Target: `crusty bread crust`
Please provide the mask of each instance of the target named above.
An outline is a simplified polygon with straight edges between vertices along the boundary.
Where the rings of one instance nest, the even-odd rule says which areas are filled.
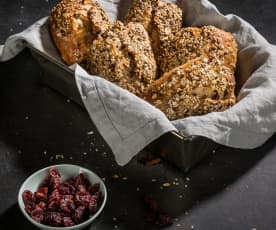
[[[160,55],[162,48],[164,42],[166,44],[168,39],[173,37],[175,33],[181,29],[183,23],[182,20],[182,11],[176,4],[164,2],[159,0],[135,0],[126,17],[125,23],[134,22],[141,23],[147,31],[150,37],[151,41],[152,48],[158,65],[160,65]]]
[[[148,88],[144,95],[144,99],[151,103],[165,113],[167,117],[171,120],[182,118],[193,115],[200,115],[215,111],[222,111],[230,107],[235,104],[235,97],[234,93],[235,85],[235,80],[232,69],[220,64],[220,61],[216,58],[203,55],[191,60],[182,65],[177,67],[166,73],[152,84]]]
[[[110,21],[98,3],[90,0],[62,0],[52,9],[50,17],[50,29],[53,40],[60,53],[62,58],[66,64],[70,65],[74,63],[79,63],[83,61],[89,55],[90,47],[93,41],[98,34],[102,32],[110,25]]]
[[[175,36],[168,40],[163,46],[161,50],[160,59],[160,67],[163,73],[167,72],[176,67],[181,65],[194,58],[196,58],[202,55],[207,55],[211,57],[215,57],[219,59],[222,65],[226,66],[232,70],[235,71],[237,59],[237,45],[235,40],[232,34],[224,31],[213,26],[204,26],[200,28],[194,27],[189,27],[183,28],[175,34]]]
[[[147,33],[142,25],[138,23],[128,23],[126,26],[118,21],[104,33],[94,40],[91,48],[90,59],[90,73],[98,75],[113,82],[137,95],[141,95],[145,88],[156,79],[156,64],[151,47],[149,38]]]

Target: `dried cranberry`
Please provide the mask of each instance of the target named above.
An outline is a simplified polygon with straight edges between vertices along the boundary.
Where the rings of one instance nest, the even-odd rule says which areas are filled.
[[[63,217],[63,223],[64,227],[67,227],[75,225],[75,224],[71,218],[72,217]]]
[[[172,217],[167,214],[163,213],[160,213],[157,217],[156,222],[155,220],[155,224],[159,227],[165,227],[169,226],[173,224],[173,220]]]
[[[44,215],[44,219],[45,223],[51,226],[62,226],[63,222],[63,215],[61,213],[57,212],[46,212]]]
[[[55,201],[49,201],[48,206],[47,207],[49,211],[57,211],[59,207],[58,203]]]
[[[146,220],[149,222],[154,223],[159,227],[165,227],[173,224],[173,220],[169,215],[165,213],[161,213],[158,209],[158,205],[156,201],[152,195],[150,194],[146,196],[145,195],[144,201],[148,208],[148,212],[146,216]]]
[[[60,194],[58,190],[56,189],[54,189],[51,193],[49,197],[49,202],[55,201],[55,202],[59,203],[60,198]]]
[[[76,194],[75,197],[75,201],[76,205],[80,206],[79,205],[87,207],[89,204],[91,197],[91,195],[90,194],[86,195],[80,195]]]
[[[35,192],[34,194],[36,201],[39,201],[37,202],[42,201],[47,201],[47,195],[43,193],[39,192]]]
[[[70,188],[64,184],[60,184],[58,187],[58,190],[60,194],[65,195],[70,194]]]
[[[94,183],[96,184],[91,184],[88,189],[88,192],[92,195],[94,195],[94,193],[98,192],[100,187],[100,184],[98,183]]]
[[[61,210],[62,211],[66,213],[71,213],[71,210],[72,212],[75,208],[75,206],[74,202],[71,197],[69,198],[65,198],[67,197],[60,199],[60,204],[59,206]],[[71,195],[67,195],[68,197]]]
[[[44,210],[38,206],[36,206],[34,210],[32,210],[30,214],[31,218],[38,222],[38,223],[42,223],[44,218]]]
[[[89,202],[88,209],[89,207],[89,210],[92,214],[96,212],[98,209],[98,204],[94,197],[92,196]]]
[[[54,178],[60,178],[61,176],[59,172],[56,168],[52,167],[49,169],[49,175]]]
[[[53,168],[50,168],[49,170],[49,174],[51,178],[50,184],[52,189],[57,189],[59,187],[60,183],[60,179],[61,177],[57,169]]]
[[[47,196],[48,195],[48,191],[49,191],[48,187],[39,187],[38,192],[45,194]]]
[[[45,202],[41,201],[36,205],[38,206],[42,209],[43,209],[44,212],[47,208],[47,204]]]
[[[30,215],[32,214],[30,213],[34,210],[35,206],[33,205],[25,205],[25,211]]]
[[[87,192],[87,190],[85,186],[86,185],[81,185],[83,184],[79,185],[78,184],[77,190],[78,188],[78,191],[83,193],[86,192]]]
[[[83,173],[80,173],[75,179],[75,187],[78,187],[78,185],[84,185],[85,183],[85,178]]]
[[[25,205],[31,205],[31,206],[35,205],[35,201],[36,203],[34,195],[30,190],[25,190],[22,195],[22,198]]]
[[[80,223],[84,221],[88,218],[88,213],[85,206],[78,206],[80,207],[76,208],[74,213],[73,218],[76,223]]]
[[[63,185],[67,187],[68,187],[69,191],[69,195],[70,194],[74,195],[76,191],[76,188],[74,186],[75,183],[74,180],[70,180],[63,183]]]

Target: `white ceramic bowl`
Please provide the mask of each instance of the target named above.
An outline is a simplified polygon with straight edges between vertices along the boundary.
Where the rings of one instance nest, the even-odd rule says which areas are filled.
[[[26,179],[24,183],[21,186],[18,193],[18,203],[21,210],[25,217],[32,223],[39,228],[45,230],[77,230],[86,227],[92,223],[99,215],[102,211],[106,203],[107,197],[107,191],[105,186],[103,182],[100,177],[99,177],[93,172],[85,168],[76,165],[66,164],[59,165],[53,165],[39,170],[34,173]],[[54,227],[42,224],[39,223],[32,219],[29,215],[25,210],[25,206],[22,198],[22,194],[25,190],[29,190],[33,192],[37,191],[40,184],[47,175],[48,175],[50,167],[56,168],[60,173],[61,177],[61,181],[64,181],[70,178],[75,178],[78,174],[82,173],[88,178],[91,183],[100,183],[100,190],[102,194],[102,200],[101,205],[97,211],[97,212],[90,216],[88,220],[77,225],[72,226],[68,227]]]

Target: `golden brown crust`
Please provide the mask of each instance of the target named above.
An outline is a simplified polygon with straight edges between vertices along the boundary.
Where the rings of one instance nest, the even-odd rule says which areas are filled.
[[[235,71],[235,68],[237,60],[237,45],[235,40],[232,34],[219,29],[213,26],[203,26],[202,28],[192,27],[183,28],[171,39],[166,43],[161,51],[160,58],[160,67],[163,73],[167,72],[176,67],[181,65],[194,58],[196,58],[202,55],[206,55],[218,58],[221,62],[221,64],[226,66]]]
[[[88,0],[62,0],[52,11],[50,19],[50,27],[53,39],[63,58],[67,64],[80,63],[92,74],[98,75],[143,98],[164,112],[169,119],[173,120],[195,115],[200,115],[215,111],[222,111],[234,105],[236,99],[234,94],[235,84],[234,74],[237,60],[237,45],[233,35],[213,26],[193,27],[182,28],[182,12],[178,6],[158,0],[135,0],[125,20],[126,25],[118,21],[114,23],[110,21],[98,3]],[[157,79],[158,73],[162,74],[161,78]],[[158,65],[161,70],[156,70]]]
[[[220,64],[219,60],[215,58],[211,58],[203,55],[198,58],[192,59],[185,64],[177,67],[166,73],[159,79],[154,82],[148,89],[145,95],[144,99],[163,111],[170,120],[178,119],[193,115],[200,115],[215,111],[222,111],[230,107],[235,104],[235,97],[234,93],[235,85],[235,79],[232,70]]]
[[[85,59],[89,53],[89,49],[92,42],[98,34],[104,31],[111,23],[98,3],[90,0],[62,0],[52,9],[50,17],[50,29],[52,37],[62,57],[66,64],[70,65],[74,63],[79,63]]]
[[[142,25],[138,23],[130,23],[125,26],[120,22],[118,21],[104,33],[100,35],[97,39],[95,39],[91,48],[90,59],[90,73],[96,74],[109,80],[137,95],[140,95],[148,85],[154,81],[156,77],[156,64],[152,50],[150,45],[150,41],[147,33]]]
[[[151,41],[152,46],[155,56],[157,63],[159,63],[160,50],[162,49],[163,43],[167,41],[168,38],[173,36],[182,26],[182,10],[176,5],[172,3],[168,3],[158,0],[135,0],[126,17],[125,22],[126,24],[130,22],[137,22],[142,24],[149,34]]]

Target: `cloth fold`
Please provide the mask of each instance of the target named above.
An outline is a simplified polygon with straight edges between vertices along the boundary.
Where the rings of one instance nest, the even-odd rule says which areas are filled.
[[[89,75],[79,66],[77,66],[75,72],[76,82],[84,104],[92,120],[103,137],[110,146],[112,150],[116,160],[119,165],[123,165],[129,162],[133,156],[141,150],[141,146],[144,147],[163,134],[172,131],[176,131],[175,127],[171,124],[163,113],[146,102],[127,91],[99,77]]]
[[[237,86],[238,103],[226,111],[210,113],[202,116],[193,116],[170,122],[163,113],[146,102],[125,90],[99,77],[89,75],[78,65],[75,69],[75,80],[84,104],[93,122],[114,153],[116,161],[121,165],[128,163],[132,157],[154,140],[169,131],[177,131],[187,136],[204,136],[220,144],[236,148],[249,149],[262,145],[276,131],[276,47],[268,43],[265,38],[261,35],[248,23],[236,15],[222,15],[213,4],[206,0],[172,0],[184,10],[184,26],[192,26],[213,25],[230,32],[234,35],[237,41],[239,50],[236,76]],[[43,18],[21,33],[9,37],[4,46],[0,46],[0,61],[6,61],[18,54],[26,45],[37,50],[42,54],[64,66],[49,34],[47,18]],[[131,4],[131,0],[112,1],[108,0],[99,0],[101,4],[111,19],[122,18]]]

